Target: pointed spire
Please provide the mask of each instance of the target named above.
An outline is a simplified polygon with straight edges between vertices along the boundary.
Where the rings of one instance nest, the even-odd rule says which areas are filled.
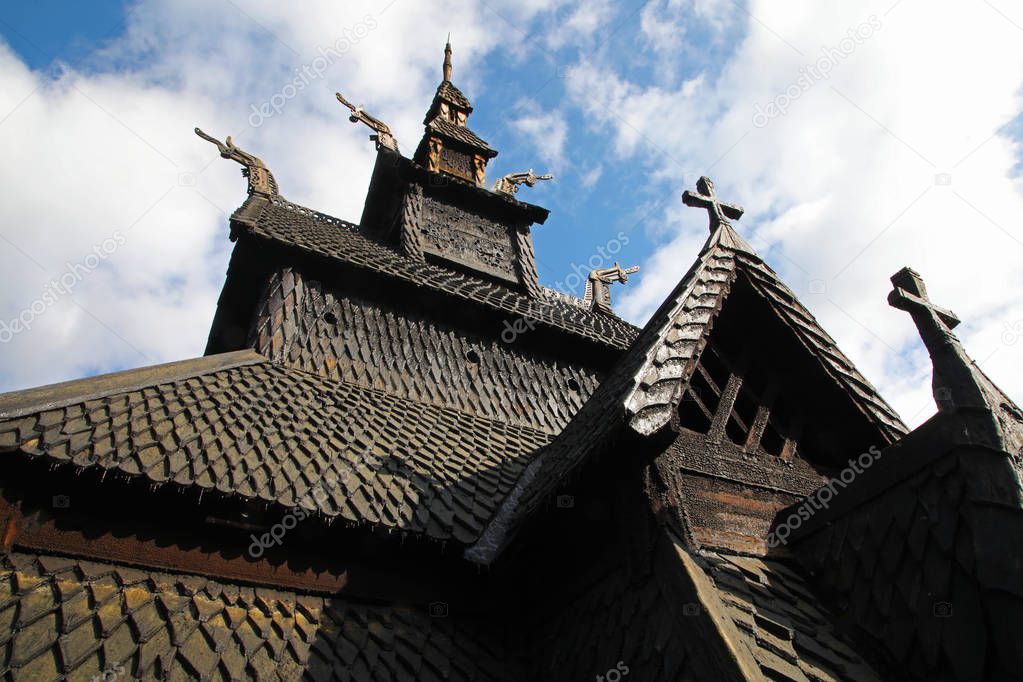
[[[415,162],[433,172],[446,172],[481,187],[485,186],[486,163],[498,153],[469,128],[467,121],[473,109],[471,102],[451,81],[451,45],[449,33],[444,49],[443,79],[439,85],[423,121],[426,131],[413,157]]]
[[[443,80],[450,82],[452,71],[452,67],[451,56],[452,52],[450,40],[450,32],[448,35],[444,52],[443,73]]]

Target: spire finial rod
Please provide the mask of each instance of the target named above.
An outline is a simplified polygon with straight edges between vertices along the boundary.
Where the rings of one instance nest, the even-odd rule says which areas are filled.
[[[452,66],[451,57],[452,52],[450,40],[450,34],[449,32],[444,52],[443,73],[443,80],[450,81],[451,79]]]

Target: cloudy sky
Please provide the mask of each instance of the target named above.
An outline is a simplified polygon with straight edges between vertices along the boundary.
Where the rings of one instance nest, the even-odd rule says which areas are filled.
[[[681,205],[680,193],[704,173],[715,178],[721,197],[746,207],[740,229],[910,424],[931,415],[929,360],[907,315],[887,307],[888,277],[905,264],[922,272],[934,300],[962,317],[959,333],[973,357],[1016,401],[1023,401],[1023,203],[1020,167],[1023,6],[1010,0],[887,0],[883,2],[679,0],[615,3],[605,0],[306,2],[195,0],[76,3],[43,0],[0,7],[0,184],[0,391],[201,355],[230,252],[226,217],[245,197],[239,170],[191,132],[196,125],[265,159],[287,199],[357,221],[374,155],[364,129],[350,125],[332,95],[340,90],[391,125],[406,155],[413,151],[422,133],[421,118],[439,79],[444,36],[452,32],[455,81],[477,106],[469,124],[500,151],[489,177],[528,168],[555,173],[556,181],[527,191],[526,199],[552,209],[552,217],[536,233],[542,280],[569,289],[591,256],[623,232],[622,265],[642,265],[642,272],[614,294],[618,313],[641,325],[691,263],[706,236],[706,215]]]

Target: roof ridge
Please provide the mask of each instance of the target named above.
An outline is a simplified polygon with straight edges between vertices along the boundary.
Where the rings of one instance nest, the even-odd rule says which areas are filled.
[[[360,231],[361,227],[359,224],[324,213],[296,203],[289,200],[280,195],[268,198],[270,204],[281,207],[287,210],[310,217],[317,220],[355,231]]]
[[[668,423],[677,400],[681,395],[680,385],[688,381],[693,357],[699,356],[711,328],[713,320],[731,289],[735,276],[736,260],[730,238],[722,241],[725,230],[722,226],[712,234],[694,265],[693,269],[680,283],[665,302],[674,301],[669,309],[659,313],[663,320],[659,325],[660,331],[651,341],[643,362],[633,377],[632,388],[624,398],[623,403],[632,428],[641,434],[650,435]],[[675,353],[658,357],[657,349],[667,347],[663,344],[672,335]],[[655,374],[654,369],[655,361],[670,368],[667,374]],[[648,388],[642,397],[638,394],[645,384]],[[712,305],[707,305],[706,298],[713,295]],[[691,309],[687,315],[684,310],[688,305]]]
[[[478,279],[436,264],[414,260],[389,245],[372,238],[356,225],[279,198],[272,200],[263,198],[257,203],[248,202],[234,214],[234,221],[255,237],[268,240],[417,286],[469,301],[519,317],[531,319],[553,328],[602,345],[623,350],[629,347],[639,331],[636,327],[618,316],[595,313],[565,301],[545,297],[534,298],[503,284]],[[313,226],[277,216],[277,220],[284,228],[274,223],[273,211],[283,210],[318,224],[343,229],[319,234]],[[364,240],[365,243],[331,244],[328,239],[343,232],[346,240]]]
[[[695,262],[643,328],[630,347],[561,432],[529,465],[477,542],[466,551],[465,558],[482,564],[491,562],[543,496],[549,493],[602,442],[607,442],[624,419],[637,434],[650,436],[670,423],[705,342],[740,269],[754,268],[790,294],[797,312],[803,312],[828,345],[813,346],[794,329],[797,339],[873,424],[893,441],[907,429],[895,412],[863,376],[778,276],[734,229],[722,223],[708,239]],[[768,294],[757,289],[757,294],[789,327],[795,327]],[[829,353],[843,360],[849,368],[840,368]],[[863,387],[852,386],[853,378]]]
[[[21,390],[0,395],[0,419],[9,419],[40,411],[62,408],[71,404],[93,400],[117,393],[129,392],[240,366],[270,362],[267,358],[251,349],[236,351],[131,369]]]
[[[710,235],[701,252],[701,256],[704,251],[715,248],[722,248],[745,253],[758,259],[762,260],[758,253],[740,233],[728,222],[722,222],[718,226]]]

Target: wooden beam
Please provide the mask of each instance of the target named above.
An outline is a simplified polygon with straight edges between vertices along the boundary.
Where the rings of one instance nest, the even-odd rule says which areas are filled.
[[[753,424],[749,431],[747,439],[743,449],[748,452],[755,452],[759,445],[770,418],[772,408],[778,393],[778,386],[776,382],[772,380],[766,387],[761,403],[758,408]]]
[[[728,420],[732,413],[736,399],[742,384],[742,377],[733,372],[729,377],[724,388],[708,434],[711,443],[721,443],[725,435],[725,431]]]
[[[785,442],[780,456],[783,461],[790,462],[795,458],[798,448],[798,442],[802,435],[804,424],[804,418],[802,412],[797,412],[794,416],[791,424],[785,437]]]

